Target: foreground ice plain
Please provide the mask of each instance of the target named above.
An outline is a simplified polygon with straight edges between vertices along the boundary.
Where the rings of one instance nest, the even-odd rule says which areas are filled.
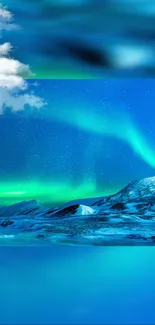
[[[151,177],[131,182],[123,189],[114,195],[110,196],[91,199],[83,199],[70,202],[64,205],[60,208],[45,208],[35,201],[23,202],[9,206],[0,206],[0,245],[50,245],[54,244],[75,245],[155,245],[155,177]]]

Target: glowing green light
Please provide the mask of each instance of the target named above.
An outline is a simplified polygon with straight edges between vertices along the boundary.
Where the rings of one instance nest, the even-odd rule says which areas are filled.
[[[21,195],[25,195],[26,193],[27,192],[19,191],[12,191],[10,192],[0,192],[0,197],[5,196]]]
[[[69,201],[77,199],[84,198],[99,196],[112,194],[117,192],[118,188],[110,190],[106,189],[101,192],[97,190],[95,182],[91,181],[92,182],[86,181],[79,186],[74,186],[66,180],[60,182],[52,180],[54,181],[24,181],[20,182],[16,181],[8,182],[0,182],[0,194],[1,204],[10,204],[24,200],[30,200],[35,199],[43,203],[50,202],[54,204],[58,204]]]

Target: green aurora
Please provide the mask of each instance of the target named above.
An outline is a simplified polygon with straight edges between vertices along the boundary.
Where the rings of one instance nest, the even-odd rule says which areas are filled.
[[[106,189],[101,192],[96,192],[96,186],[95,182],[89,180],[79,186],[74,186],[70,183],[68,181],[60,182],[55,181],[51,182],[43,181],[21,181],[18,180],[10,182],[0,182],[0,202],[7,205],[9,204],[13,204],[20,201],[28,200],[32,200],[36,199],[43,204],[57,205],[76,199],[98,196],[107,195],[117,192],[117,189],[110,190]]]
[[[90,133],[97,134],[103,136],[115,138],[119,139],[129,145],[133,152],[139,156],[143,161],[147,163],[150,167],[155,168],[155,148],[151,147],[147,138],[143,135],[141,131],[131,118],[126,111],[116,108],[115,113],[113,111],[112,115],[108,107],[103,107],[103,111],[101,115],[98,111],[86,110],[84,104],[80,108],[72,104],[68,105],[68,102],[65,106],[65,104],[60,105],[59,110],[52,108],[51,112],[51,116],[62,123],[66,123],[76,128]]]
[[[52,108],[50,118],[69,125],[88,133],[95,134],[105,137],[111,137],[119,139],[124,142],[145,162],[151,167],[155,169],[155,153],[148,141],[132,120],[124,110],[117,110],[111,114],[108,109],[104,106],[104,113],[100,114],[96,111],[89,110],[89,115],[83,104],[81,108],[75,106],[73,110],[73,102],[69,105],[64,103],[59,106],[59,110]],[[34,180],[20,181],[19,179],[10,181],[0,182],[0,201],[3,204],[12,204],[21,201],[35,199],[44,204],[59,205],[69,201],[81,198],[96,197],[113,194],[120,190],[125,184],[118,184],[118,186],[114,188],[108,188],[103,186],[103,190],[98,190],[98,189],[95,179],[88,175],[82,180],[81,185],[76,184],[76,187],[71,181],[66,179],[62,175],[62,180]],[[43,116],[45,113],[43,110]]]
[[[138,178],[153,176],[155,165],[155,158],[154,131],[153,127],[154,113],[149,106],[148,111],[143,109],[154,95],[154,85],[150,81],[146,99],[145,98],[146,84],[126,82],[125,86],[117,81],[117,87],[120,88],[119,100],[113,100],[113,95],[115,83],[110,81],[104,82],[100,80],[90,81],[66,81],[44,80],[39,82],[37,93],[47,101],[47,105],[40,110],[27,110],[23,112],[7,112],[0,118],[0,145],[1,149],[0,172],[0,204],[10,204],[25,200],[36,200],[43,204],[58,206],[66,202],[81,198],[98,197],[113,194],[120,190],[132,180]],[[136,103],[130,102],[130,90],[137,91],[137,99]],[[141,107],[141,113],[135,114],[135,107]],[[122,95],[124,89],[130,89],[125,94],[124,101]],[[34,81],[30,81],[30,88],[33,92],[33,85]],[[138,95],[138,89],[140,89],[142,96]]]

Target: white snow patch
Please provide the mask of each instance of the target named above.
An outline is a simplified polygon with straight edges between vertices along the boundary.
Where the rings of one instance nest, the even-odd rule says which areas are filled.
[[[97,213],[96,209],[94,209],[88,206],[82,205],[81,204],[77,210],[76,215],[89,215],[96,214]]]

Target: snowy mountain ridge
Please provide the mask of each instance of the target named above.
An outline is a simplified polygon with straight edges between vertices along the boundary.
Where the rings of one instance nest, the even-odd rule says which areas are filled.
[[[35,201],[26,201],[12,205],[13,206],[0,207],[0,244],[6,244],[10,241],[19,245],[23,243],[27,244],[38,243],[50,245],[53,244],[72,244],[107,245],[132,245],[155,245],[155,177],[151,177],[145,179],[134,181],[130,183],[124,188],[116,194],[110,196],[91,199],[73,201],[59,208],[45,208]]]

